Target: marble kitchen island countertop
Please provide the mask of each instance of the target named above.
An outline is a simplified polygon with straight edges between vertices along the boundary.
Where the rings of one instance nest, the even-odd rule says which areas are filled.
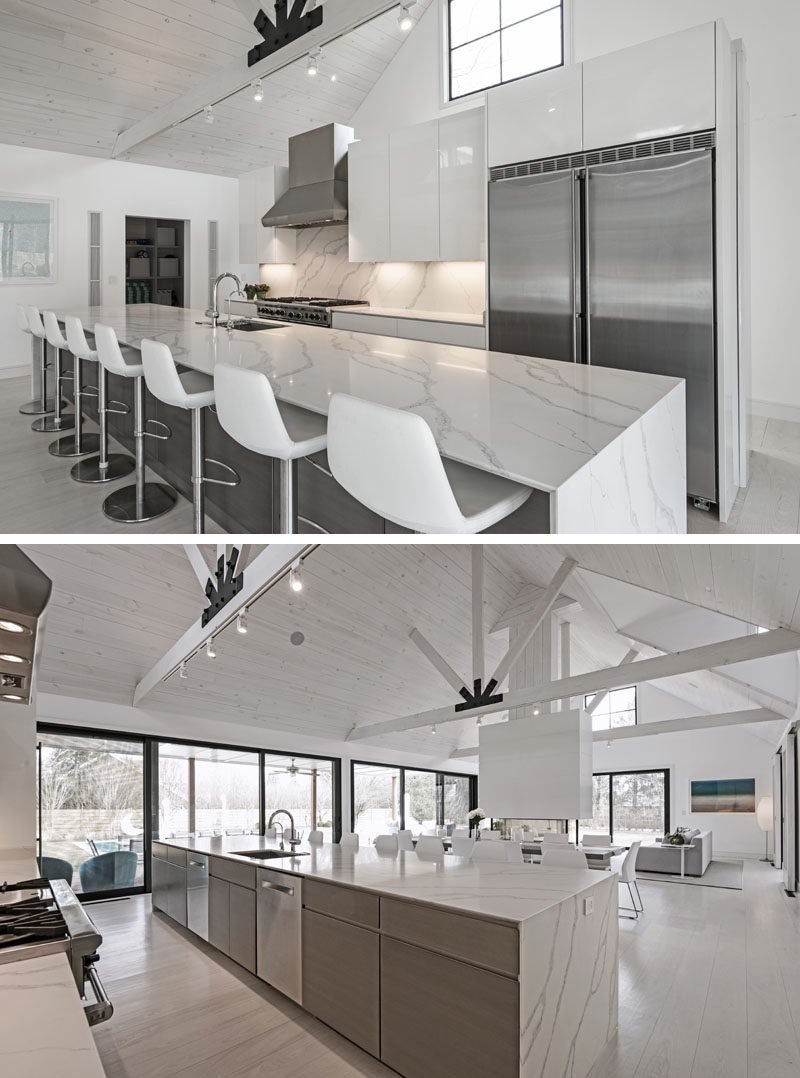
[[[210,375],[218,362],[266,372],[279,399],[324,415],[332,394],[340,392],[421,414],[430,425],[442,455],[545,492],[550,498],[550,531],[577,533],[682,533],[686,531],[685,386],[680,379],[327,328],[273,323],[264,333],[209,328],[201,311],[146,304],[58,310],[58,315],[77,314],[89,329],[96,321],[112,325],[121,341],[136,348],[147,336],[167,343],[177,362]]]
[[[412,852],[400,852],[396,855],[378,854],[372,847],[350,851],[335,844],[316,847],[301,843],[302,856],[270,859],[248,858],[236,851],[279,848],[279,842],[256,836],[178,838],[158,840],[166,845],[294,874],[307,878],[359,888],[384,896],[405,899],[518,926],[542,913],[601,885],[607,886],[610,875],[587,869],[543,869],[537,865],[496,862],[476,862],[451,855],[429,861]]]

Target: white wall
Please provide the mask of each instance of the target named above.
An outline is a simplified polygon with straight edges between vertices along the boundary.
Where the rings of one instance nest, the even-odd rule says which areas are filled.
[[[36,714],[34,705],[0,703],[0,850],[24,850],[33,852],[35,845],[36,823],[35,809],[36,743]]]
[[[671,804],[671,827],[696,827],[713,832],[713,850],[715,855],[726,853],[749,856],[763,856],[765,839],[756,822],[755,814],[689,813],[689,783],[691,779],[756,778],[756,798],[771,794],[773,743],[759,735],[759,726],[749,727],[739,726],[663,734],[610,742],[595,742],[593,764],[595,772],[669,768],[670,772]],[[650,685],[642,685],[638,691],[639,723],[686,717],[697,712],[696,708]]]
[[[0,144],[0,193],[57,198],[58,202],[57,280],[54,284],[0,285],[0,337],[4,345],[0,357],[0,376],[10,368],[31,368],[30,339],[16,329],[15,304],[24,303],[46,308],[52,306],[85,307],[88,303],[88,212],[103,212],[103,304],[122,305],[125,300],[125,215],[159,216],[190,221],[190,306],[204,308],[208,300],[208,219],[218,220],[219,267],[234,267],[238,260],[238,180],[202,174]]]
[[[744,39],[752,99],[752,262],[753,406],[759,413],[800,420],[800,380],[796,373],[794,315],[798,276],[795,253],[800,246],[800,204],[796,196],[796,178],[800,173],[800,67],[796,61],[796,44],[800,37],[800,4],[795,0],[603,0],[573,0],[573,52],[575,62],[722,17],[732,37]],[[358,138],[417,123],[442,115],[439,64],[438,3],[432,4],[351,120]],[[480,102],[480,95],[460,107],[471,107]]]

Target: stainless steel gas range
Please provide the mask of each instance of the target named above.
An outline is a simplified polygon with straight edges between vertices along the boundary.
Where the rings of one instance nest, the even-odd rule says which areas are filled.
[[[94,1025],[109,1019],[113,1013],[113,1006],[107,996],[95,967],[102,937],[70,886],[64,881],[39,878],[20,882],[0,884],[0,964],[61,952],[66,953],[80,997],[86,1000],[86,985],[90,986],[94,1000],[85,1003],[84,1008],[89,1025]]]
[[[310,324],[327,327],[331,325],[333,311],[338,308],[355,306],[369,307],[366,301],[335,298],[305,297],[280,297],[273,299],[259,299],[257,303],[258,317],[279,321]]]

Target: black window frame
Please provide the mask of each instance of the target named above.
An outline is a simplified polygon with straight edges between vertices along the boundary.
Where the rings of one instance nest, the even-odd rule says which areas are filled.
[[[614,841],[613,796],[613,788],[612,781],[614,776],[620,776],[644,774],[663,774],[664,788],[664,834],[669,833],[671,828],[671,793],[670,780],[671,768],[649,768],[633,769],[627,768],[593,773],[593,778],[607,778],[609,786],[609,829],[612,845]],[[573,822],[576,845],[579,841],[579,819],[575,819]]]
[[[399,772],[399,802],[400,830],[405,829],[405,771],[436,774],[436,807],[437,827],[444,826],[444,776],[469,779],[469,811],[477,807],[477,775],[461,772],[390,763],[382,761],[350,759],[350,831],[355,832],[355,799],[354,795],[355,767],[360,766],[383,768]]]
[[[37,742],[37,795],[40,770],[40,734],[58,734],[135,742],[143,745],[143,813],[145,826],[143,840],[144,884],[138,887],[78,894],[79,900],[87,902],[150,893],[152,889],[151,870],[152,841],[158,841],[158,746],[173,744],[230,751],[253,753],[258,756],[259,780],[259,834],[263,836],[266,825],[265,784],[265,766],[268,757],[291,757],[291,752],[281,749],[265,749],[261,747],[168,736],[147,735],[120,730],[41,722],[36,726]],[[328,761],[332,769],[332,830],[334,843],[340,839],[342,831],[342,762],[340,757],[298,750],[294,755],[299,758]],[[36,844],[39,858],[42,852],[41,803],[39,798]]]
[[[446,0],[447,9],[446,28],[447,101],[462,101],[476,94],[481,94],[503,85],[508,85],[521,80],[566,66],[565,6],[568,0],[554,0],[549,8],[504,27],[502,23],[502,0],[500,0],[501,23],[498,29],[463,43],[455,48],[460,48],[485,38],[512,28],[557,8],[561,9],[561,60],[558,64],[506,80],[502,78],[503,69],[502,52],[502,36],[500,52],[500,81],[456,96],[453,92],[452,56],[454,50],[452,44],[452,8],[453,0]]]
[[[610,697],[612,693],[626,691],[633,689],[634,693],[634,712],[635,720],[632,726],[638,726],[638,685],[621,686],[607,691]],[[596,696],[597,692],[584,694],[584,709],[588,710],[588,701]],[[623,727],[608,727],[609,730],[625,728]],[[600,728],[601,730],[607,728]]]

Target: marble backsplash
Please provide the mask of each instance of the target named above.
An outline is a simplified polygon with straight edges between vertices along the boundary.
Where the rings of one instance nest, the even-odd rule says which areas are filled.
[[[270,285],[272,295],[303,295],[367,300],[373,306],[443,311],[482,315],[485,308],[485,267],[483,262],[381,263],[349,263],[348,258],[348,225],[301,229],[297,234],[297,256],[295,265],[265,265],[260,268],[260,281]]]

